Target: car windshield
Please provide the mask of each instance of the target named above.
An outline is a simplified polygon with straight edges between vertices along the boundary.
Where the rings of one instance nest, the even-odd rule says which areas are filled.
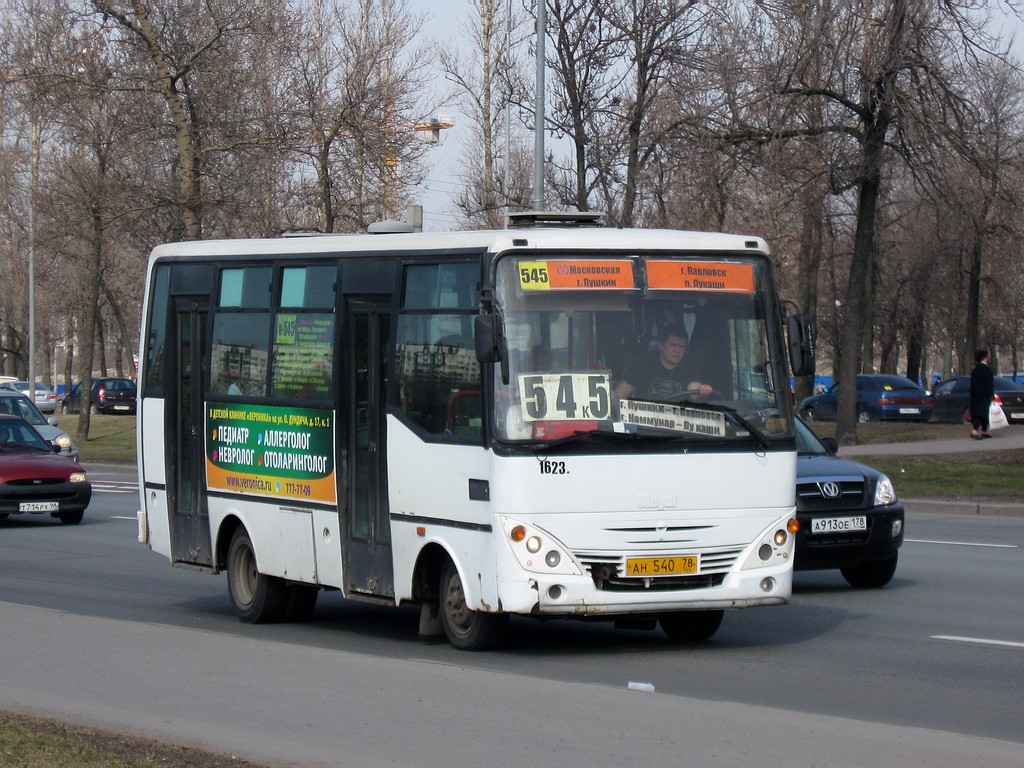
[[[51,452],[48,446],[31,425],[23,420],[4,419],[0,424],[0,450],[7,453],[33,451]]]
[[[601,436],[600,444],[646,438],[654,443],[667,440],[753,440],[760,445],[792,433],[791,407],[781,342],[771,334],[775,301],[766,267],[754,259],[686,254],[677,256],[598,258],[508,256],[499,262],[495,289],[506,341],[506,359],[496,366],[494,414],[497,436],[503,441],[540,443],[550,447],[584,435]]]
[[[827,455],[828,452],[817,437],[800,419],[795,419],[797,449],[800,455]]]
[[[115,391],[131,391],[136,387],[133,381],[125,379],[102,379],[96,382],[94,386],[101,389]]]
[[[19,416],[31,424],[36,426],[48,424],[48,423],[41,413],[32,402],[25,398],[19,396],[13,397],[4,396],[0,398],[0,413],[4,413]]]
[[[878,388],[885,391],[892,390],[904,390],[906,389],[919,390],[919,386],[909,379],[904,377],[891,375],[880,375],[871,377],[870,381]]]

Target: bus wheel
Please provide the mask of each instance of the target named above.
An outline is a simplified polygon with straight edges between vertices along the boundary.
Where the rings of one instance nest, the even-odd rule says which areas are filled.
[[[895,573],[898,561],[898,554],[890,558],[853,567],[849,567],[841,569],[842,576],[852,587],[869,589],[880,588],[888,584]]]
[[[506,635],[509,621],[508,614],[493,614],[474,611],[468,607],[462,583],[454,563],[448,561],[443,568],[440,583],[440,611],[442,624],[446,635],[451,645],[459,650],[485,650],[500,645]]]
[[[702,610],[700,611],[684,611],[664,613],[659,616],[659,622],[663,630],[671,640],[678,642],[701,642],[710,639],[720,627],[724,615],[724,610]]]
[[[319,587],[297,584],[288,586],[288,597],[284,617],[284,621],[299,623],[308,621],[315,607],[319,592]]]
[[[247,623],[272,623],[280,621],[284,616],[288,599],[288,587],[282,579],[262,574],[258,571],[254,550],[249,536],[243,527],[238,527],[232,537],[228,552],[227,571],[229,592],[239,619]]]

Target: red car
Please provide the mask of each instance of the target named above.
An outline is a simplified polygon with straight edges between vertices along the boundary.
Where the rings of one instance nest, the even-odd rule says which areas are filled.
[[[28,422],[17,416],[0,413],[0,521],[12,514],[48,514],[66,524],[79,524],[91,499],[91,485],[84,470],[75,461],[58,455],[59,448],[46,443]]]

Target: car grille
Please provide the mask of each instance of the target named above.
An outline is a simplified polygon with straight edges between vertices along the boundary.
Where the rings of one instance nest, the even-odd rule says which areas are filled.
[[[6,483],[7,486],[35,487],[66,484],[68,481],[61,478],[43,478],[41,479],[27,479],[13,480]]]
[[[640,578],[628,578],[620,576],[625,570],[625,556],[606,552],[579,552],[573,553],[591,575],[597,588],[601,590],[619,592],[644,592],[710,588],[721,585],[726,575],[733,566],[742,552],[742,548],[725,548],[700,552],[700,568],[699,573],[672,577]],[[660,552],[668,557],[674,553]],[[685,554],[693,554],[691,549]]]
[[[797,510],[809,512],[864,508],[865,483],[861,481],[838,481],[833,484],[838,486],[839,492],[836,497],[827,497],[822,489],[830,483],[823,481],[797,484]]]

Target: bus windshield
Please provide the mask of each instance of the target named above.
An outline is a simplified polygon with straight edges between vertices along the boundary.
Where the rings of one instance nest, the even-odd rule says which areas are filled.
[[[792,412],[782,339],[770,331],[778,311],[766,258],[685,253],[677,255],[592,257],[580,256],[505,256],[497,265],[495,295],[504,326],[507,355],[495,372],[494,422],[498,440],[550,445],[585,437],[691,441],[750,441],[767,449],[775,439],[792,436]]]

